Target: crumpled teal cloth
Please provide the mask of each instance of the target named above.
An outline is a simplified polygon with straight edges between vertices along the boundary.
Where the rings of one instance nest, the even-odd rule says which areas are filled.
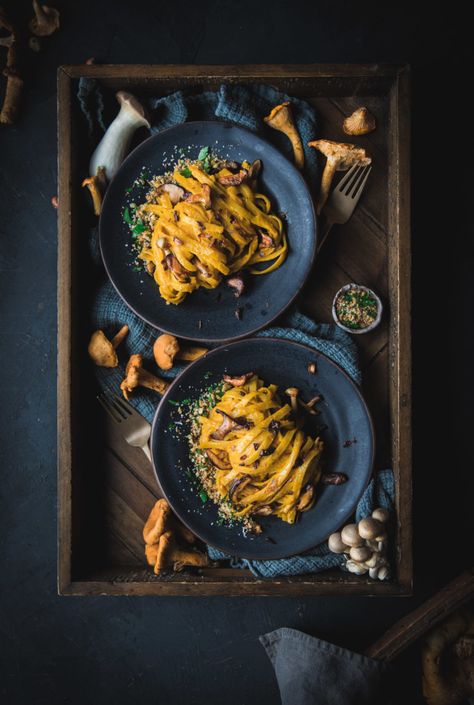
[[[157,371],[152,351],[153,344],[158,335],[156,329],[145,323],[129,309],[118,295],[110,282],[106,280],[99,289],[92,308],[91,330],[102,329],[110,339],[122,325],[128,324],[130,332],[118,349],[120,365],[115,368],[94,367],[96,377],[103,391],[117,393],[124,376],[124,367],[130,355],[134,353],[143,354],[144,368]],[[358,385],[361,381],[356,344],[352,337],[333,324],[316,324],[312,319],[293,309],[278,321],[279,325],[259,332],[256,336],[269,337],[279,337],[308,345],[325,354],[340,365]],[[133,396],[132,401],[138,410],[148,421],[152,421],[157,405],[157,394],[141,387]],[[175,378],[184,367],[178,364],[168,371],[159,370],[160,377]]]
[[[277,560],[252,560],[230,557],[215,548],[208,546],[208,554],[212,560],[229,560],[232,567],[247,568],[258,578],[271,578],[321,572],[330,568],[341,567],[346,559],[342,556],[331,552],[325,543],[304,554]],[[388,508],[393,518],[395,492],[393,472],[388,468],[377,473],[367,487],[357,507],[356,514],[356,521],[371,515],[372,511],[378,507]]]
[[[263,124],[262,119],[276,104],[291,99],[295,119],[305,148],[305,176],[310,183],[317,182],[318,170],[315,152],[305,145],[317,135],[317,116],[312,106],[300,99],[290,98],[268,85],[255,84],[250,86],[223,85],[215,92],[204,92],[194,95],[179,91],[162,98],[149,100],[152,133],[189,120],[226,119],[260,134],[278,146],[291,160],[292,150],[287,138]],[[93,303],[90,323],[91,331],[101,329],[111,338],[123,324],[129,324],[129,334],[118,350],[120,365],[116,368],[93,367],[101,390],[116,393],[124,375],[124,366],[131,353],[142,353],[145,369],[155,370],[152,348],[158,332],[138,318],[124,303],[105,276],[99,276],[100,283]],[[344,369],[358,385],[361,381],[356,344],[353,338],[335,325],[317,323],[293,308],[271,327],[259,332],[258,336],[279,337],[306,344],[327,355]],[[319,572],[342,564],[341,557],[329,552],[327,545],[322,545],[307,554],[277,561],[251,561],[235,559],[208,547],[209,554],[214,559],[229,559],[234,566],[247,567],[258,577],[271,577]],[[104,100],[99,84],[92,79],[80,79],[78,99],[91,133],[104,126]],[[392,508],[394,492],[392,471],[384,470],[375,476],[358,505],[358,516],[367,516],[376,505]],[[150,422],[153,418],[158,401],[155,393],[140,388],[133,396],[132,402],[140,413]],[[92,259],[100,266],[97,242],[97,233],[93,231],[90,238]],[[168,372],[160,371],[160,376],[175,377],[181,370],[182,366],[176,366]]]

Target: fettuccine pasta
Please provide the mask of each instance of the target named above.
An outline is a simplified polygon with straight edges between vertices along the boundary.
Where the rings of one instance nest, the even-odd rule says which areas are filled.
[[[306,511],[314,504],[315,488],[321,476],[320,459],[324,442],[318,437],[313,439],[297,426],[289,404],[282,403],[274,384],[267,385],[254,374],[240,386],[235,386],[227,390],[208,415],[200,418],[201,429],[198,444],[215,466],[214,479],[215,488],[220,499],[232,502],[232,516],[241,517],[272,514],[289,523],[294,523],[299,511]]]
[[[185,170],[175,169],[171,182],[156,188],[147,203],[138,206],[136,214],[149,229],[149,233],[140,238],[142,248],[138,256],[144,262],[157,283],[161,295],[168,303],[179,304],[190,293],[201,287],[212,289],[218,286],[223,279],[246,268],[254,275],[265,274],[279,267],[285,260],[288,247],[282,219],[272,212],[270,199],[256,190],[256,176],[250,165],[244,162],[237,174],[225,166],[214,173],[207,173],[199,162],[188,164]]]

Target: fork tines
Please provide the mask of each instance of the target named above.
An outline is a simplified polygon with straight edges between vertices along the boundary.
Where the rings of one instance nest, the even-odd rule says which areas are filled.
[[[362,191],[364,187],[369,174],[372,168],[372,165],[363,166],[359,164],[355,164],[344,176],[338,184],[336,188],[338,191],[348,197],[357,198]]]

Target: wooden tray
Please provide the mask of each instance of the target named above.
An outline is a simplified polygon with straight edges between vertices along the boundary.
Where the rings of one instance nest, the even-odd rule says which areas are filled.
[[[255,66],[128,66],[68,66],[59,68],[59,128],[58,391],[59,536],[58,587],[60,594],[147,595],[329,595],[334,594],[409,595],[412,588],[410,266],[409,72],[406,66],[351,65]],[[386,312],[382,323],[374,333],[357,337],[364,377],[364,391],[375,421],[377,437],[376,468],[393,467],[397,486],[396,572],[391,582],[378,582],[336,570],[310,576],[259,581],[247,571],[224,568],[211,568],[157,578],[144,564],[141,532],[143,523],[158,493],[152,470],[141,451],[128,447],[108,424],[95,401],[96,391],[86,353],[89,331],[87,318],[95,283],[87,242],[87,230],[91,225],[90,209],[79,184],[87,172],[88,155],[84,121],[75,95],[80,76],[95,77],[111,93],[124,88],[140,96],[163,95],[179,89],[196,90],[216,89],[221,83],[269,83],[291,95],[303,97],[316,106],[322,122],[319,137],[348,141],[341,128],[343,117],[364,104],[377,116],[378,129],[366,138],[356,138],[373,155],[374,167],[366,192],[348,225],[334,228],[301,298],[301,307],[318,321],[331,321],[331,301],[336,290],[350,280],[367,284],[382,295]]]

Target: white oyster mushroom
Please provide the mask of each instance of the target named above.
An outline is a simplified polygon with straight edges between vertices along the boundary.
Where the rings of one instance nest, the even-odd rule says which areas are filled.
[[[120,106],[120,111],[108,128],[94,152],[91,158],[89,166],[89,172],[92,177],[96,176],[98,169],[103,168],[108,182],[113,178],[128,151],[133,135],[138,128],[143,126],[150,129],[150,124],[146,118],[144,109],[137,99],[131,93],[120,91],[115,95]]]

